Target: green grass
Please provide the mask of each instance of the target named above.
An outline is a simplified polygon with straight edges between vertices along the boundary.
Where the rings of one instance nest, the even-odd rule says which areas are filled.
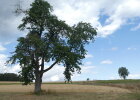
[[[129,79],[127,80],[103,80],[89,81],[82,81],[80,82],[76,81],[78,82],[73,82],[73,84],[80,84],[93,85],[101,85],[114,84],[131,84],[135,83],[140,84],[140,80],[139,79],[135,80]]]
[[[0,83],[0,85],[22,85],[22,83]]]
[[[131,84],[135,83],[140,84],[140,79],[134,80],[135,79],[131,80],[133,79],[130,79],[126,80],[103,80],[89,81],[75,81],[71,84],[89,84],[93,85],[91,84],[96,85],[109,84]],[[21,85],[23,83],[21,82],[4,82],[0,81],[0,85],[16,85],[14,84],[18,85]],[[66,84],[63,82],[44,82],[41,84]],[[33,84],[35,83],[30,83]]]
[[[131,83],[140,83],[140,80],[135,80],[129,79],[127,80],[101,80],[95,81],[95,83],[102,84],[111,83],[116,84],[121,83],[119,84],[126,83],[124,84]]]
[[[93,85],[97,85],[110,84],[130,84],[137,83],[138,84],[139,83],[140,85],[140,79],[135,80],[129,79],[127,80],[103,80],[89,81],[75,81],[71,84],[88,84],[89,86],[89,84]],[[18,85],[21,85],[23,83],[21,82],[4,82],[0,81],[0,85],[16,85],[14,84]],[[63,82],[44,82],[41,84],[66,84]],[[33,84],[35,83],[30,83]]]
[[[11,81],[7,82],[0,81],[0,85],[22,85],[22,82],[9,82]],[[44,82],[41,84],[66,84],[63,82]],[[30,83],[33,84],[35,83]]]

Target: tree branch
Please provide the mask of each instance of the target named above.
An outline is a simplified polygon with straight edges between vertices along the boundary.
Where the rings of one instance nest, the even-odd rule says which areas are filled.
[[[42,57],[41,69],[42,72],[44,69],[44,54]]]
[[[49,70],[54,67],[54,65],[58,63],[59,60],[56,60],[50,67],[44,70],[43,69],[43,73],[48,71]]]

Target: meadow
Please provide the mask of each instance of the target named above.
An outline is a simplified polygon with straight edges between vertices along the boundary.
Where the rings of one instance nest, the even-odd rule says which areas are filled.
[[[42,86],[43,91],[42,94],[35,94],[33,93],[34,85],[35,84],[33,84],[26,86],[21,85],[21,83],[19,82],[0,82],[0,100],[140,100],[140,80],[99,80],[97,81],[89,81],[73,82],[73,84],[64,84],[64,82],[47,83],[43,83]]]

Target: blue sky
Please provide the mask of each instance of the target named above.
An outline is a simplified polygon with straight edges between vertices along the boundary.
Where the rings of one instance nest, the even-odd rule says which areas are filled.
[[[58,16],[59,19],[65,20],[67,24],[72,25],[81,21],[89,22],[92,26],[97,28],[98,35],[95,40],[95,42],[90,44],[86,46],[87,52],[88,50],[86,57],[83,61],[83,65],[81,66],[82,70],[80,75],[75,73],[72,77],[73,80],[86,80],[87,78],[100,80],[117,79],[121,79],[118,75],[118,68],[124,66],[129,70],[130,74],[127,78],[134,79],[140,79],[140,60],[139,62],[140,56],[140,28],[140,11],[139,13],[140,5],[140,0],[84,0],[47,0],[52,5],[54,9],[53,13]],[[14,51],[14,47],[16,46],[17,42],[16,43],[17,38],[26,34],[26,32],[21,32],[16,28],[21,22],[23,15],[19,16],[14,16],[13,12],[18,1],[19,0],[13,0],[12,2],[8,0],[3,0],[5,1],[0,1],[0,5],[2,9],[0,9],[1,14],[0,15],[0,22],[1,20],[0,27],[0,72],[12,72],[16,73],[20,70],[20,66],[18,64],[10,66],[5,66],[5,60],[10,56],[10,52]],[[64,69],[62,66],[56,65],[54,68],[44,75],[43,80],[46,81],[61,81],[65,79],[63,73]],[[29,8],[29,4],[34,0],[21,0],[21,4],[23,9]],[[7,5],[3,5],[4,2]]]

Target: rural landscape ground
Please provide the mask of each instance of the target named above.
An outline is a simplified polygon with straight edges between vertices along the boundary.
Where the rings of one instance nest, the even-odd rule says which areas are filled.
[[[73,84],[64,84],[63,82],[49,83],[43,83],[42,88],[43,90],[42,94],[33,94],[34,86],[34,84],[33,84],[26,86],[21,85],[21,83],[17,82],[0,82],[0,100],[140,100],[140,80],[108,80],[106,81],[89,81],[73,82]]]

